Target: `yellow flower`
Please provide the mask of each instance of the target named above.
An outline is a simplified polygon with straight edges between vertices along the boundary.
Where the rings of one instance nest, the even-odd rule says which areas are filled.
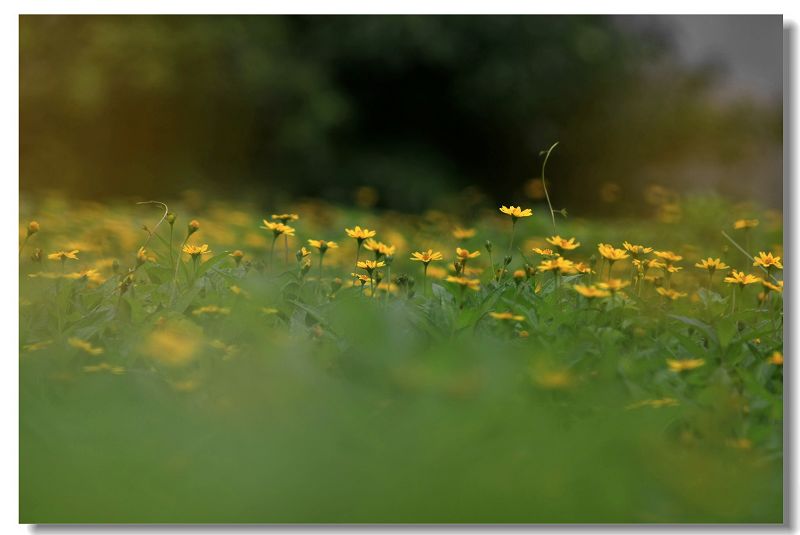
[[[431,266],[427,268],[427,275],[434,278],[441,279],[445,278],[448,273],[446,269],[438,266]]]
[[[141,349],[144,354],[165,365],[176,367],[183,366],[194,360],[203,343],[203,331],[194,323],[184,319],[165,322],[161,322],[156,330],[152,331],[143,342]]]
[[[624,259],[630,256],[622,249],[618,249],[609,244],[600,243],[598,246],[598,251],[603,257],[612,262]]]
[[[79,272],[66,274],[63,277],[67,279],[88,281],[92,285],[97,285],[101,284],[106,281],[97,269],[86,269]]]
[[[296,254],[298,260],[307,257],[312,253],[303,246],[298,251]]]
[[[525,317],[521,315],[516,315],[510,312],[490,312],[490,316],[496,319],[501,320],[524,321]]]
[[[745,229],[753,228],[759,226],[759,221],[756,219],[740,219],[734,222],[734,229],[738,230]]]
[[[645,407],[658,408],[665,407],[678,406],[679,404],[678,400],[673,398],[664,398],[660,399],[654,399],[644,400],[631,404],[626,407],[627,410],[635,409]]]
[[[653,251],[653,247],[647,247],[640,245],[635,245],[625,241],[623,243],[623,247],[632,254],[636,256],[644,254],[648,254]]]
[[[270,218],[281,223],[285,223],[289,221],[295,221],[299,219],[299,215],[291,213],[284,214],[272,214]]]
[[[551,249],[544,249],[536,247],[532,249],[533,252],[542,256],[558,256],[558,254],[553,252]]]
[[[295,229],[291,227],[280,222],[271,222],[263,219],[263,225],[258,227],[267,230],[271,230],[276,238],[281,235],[294,236]]]
[[[468,288],[474,290],[478,290],[480,286],[480,281],[476,279],[470,279],[466,277],[458,276],[451,276],[446,277],[446,282],[451,282],[459,285],[464,288]]]
[[[313,247],[317,248],[322,254],[329,249],[333,249],[338,248],[338,244],[332,241],[318,240],[308,239],[308,243]],[[307,256],[306,254],[302,256]]]
[[[81,350],[92,356],[97,356],[103,354],[104,351],[103,348],[93,346],[90,342],[74,337],[68,338],[68,344],[73,347]]]
[[[438,252],[434,252],[431,248],[426,251],[418,252],[413,252],[410,260],[423,262],[426,265],[433,261],[439,261],[443,259],[442,253]]]
[[[767,253],[762,251],[755,257],[754,261],[753,266],[759,266],[768,269],[774,267],[778,269],[783,269],[782,263],[780,261],[782,257],[775,257],[771,252]]]
[[[777,366],[782,366],[784,361],[782,353],[778,351],[774,351],[768,360],[771,364],[773,364]]]
[[[542,261],[537,269],[542,272],[551,271],[557,271],[562,274],[569,274],[575,272],[574,263],[559,256],[554,259]]]
[[[382,267],[386,265],[384,261],[364,260],[366,261],[359,261],[356,266],[361,269],[365,269],[367,272],[371,273],[376,269]]]
[[[684,371],[695,369],[704,365],[705,361],[702,359],[690,359],[680,360],[670,359],[666,359],[667,364],[670,370],[677,373]]]
[[[658,257],[664,260],[669,264],[673,262],[677,262],[683,259],[683,256],[678,255],[671,251],[655,251],[654,254]]]
[[[660,295],[664,297],[672,300],[676,300],[681,297],[685,297],[687,295],[686,293],[675,291],[677,290],[668,289],[661,287],[656,288],[656,292]]]
[[[546,238],[546,241],[552,245],[564,250],[574,250],[580,246],[580,242],[576,242],[574,237],[567,239],[563,238],[558,235]]]
[[[475,251],[471,253],[467,250],[460,247],[456,249],[456,254],[460,259],[464,260],[478,257],[481,254],[480,251]]]
[[[715,259],[710,257],[706,259],[702,259],[694,266],[702,269],[706,269],[713,274],[716,270],[724,270],[729,268],[729,266],[723,263],[719,258]]]
[[[783,281],[779,281],[778,285],[776,285],[772,283],[765,279],[761,281],[764,288],[774,291],[778,293],[782,293],[783,287]]]
[[[666,267],[666,271],[670,273],[675,273],[680,271],[684,268],[678,266],[668,265]]]
[[[372,239],[368,239],[363,246],[368,250],[372,250],[370,251],[376,252],[380,255],[389,256],[393,256],[395,252],[395,247],[386,244]]]
[[[229,308],[221,307],[212,304],[200,307],[192,311],[192,314],[196,316],[205,315],[227,315],[231,312]]]
[[[591,299],[596,298],[603,298],[608,297],[612,294],[608,291],[594,286],[589,286],[577,284],[573,286],[576,292],[587,298]]]
[[[182,249],[183,253],[189,254],[195,259],[202,255],[209,254],[213,251],[208,250],[208,245],[204,244],[200,246],[189,245],[187,244]]]
[[[52,253],[48,255],[48,259],[53,260],[59,260],[64,261],[68,259],[78,260],[77,253],[80,251],[76,249],[69,251],[59,251]]]
[[[533,381],[536,386],[545,389],[566,389],[572,386],[575,381],[573,377],[567,369],[549,369],[545,367],[540,367],[537,369],[532,369],[530,373]]]
[[[120,366],[113,366],[104,362],[97,365],[88,365],[83,367],[83,370],[88,373],[108,372],[115,375],[121,375],[125,373],[125,368]]]
[[[364,285],[370,282],[370,277],[366,275],[354,273],[351,273],[351,275],[354,279],[358,281],[363,285]]]
[[[350,237],[358,240],[359,244],[365,239],[374,237],[376,235],[376,231],[373,230],[363,229],[359,226],[355,226],[354,230],[345,228],[346,233]]]
[[[623,281],[620,279],[611,279],[605,282],[600,282],[596,285],[602,289],[607,290],[613,293],[621,290],[626,287],[630,285],[630,281]]]
[[[742,289],[746,285],[747,285],[762,281],[760,278],[750,274],[745,274],[744,272],[733,270],[730,275],[724,278],[724,282],[732,284],[739,284]]]
[[[453,237],[460,240],[468,239],[474,237],[476,233],[476,229],[465,229],[460,227],[456,227],[452,232]]]
[[[29,344],[23,346],[23,351],[27,351],[29,352],[36,351],[44,349],[52,344],[52,340],[44,340],[46,341],[37,342]]]
[[[532,216],[533,214],[531,209],[523,209],[519,206],[511,206],[507,207],[503,205],[499,209],[501,212],[511,216],[513,220],[520,218]]]
[[[144,264],[148,259],[146,250],[144,247],[140,247],[138,251],[137,252],[137,264],[140,265]]]

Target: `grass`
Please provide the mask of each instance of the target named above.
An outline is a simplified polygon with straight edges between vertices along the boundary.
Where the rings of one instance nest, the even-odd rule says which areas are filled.
[[[502,266],[511,229],[510,217],[489,206],[460,219],[439,211],[417,216],[354,210],[308,201],[285,208],[300,215],[290,239],[259,228],[265,215],[249,205],[197,199],[170,207],[177,216],[173,228],[160,205],[78,203],[56,196],[23,197],[20,266],[20,522],[92,522],[783,522],[783,373],[774,354],[783,352],[782,294],[773,291],[760,300],[761,283],[737,288],[693,265],[703,257],[718,257],[732,268],[767,277],[720,233],[723,229],[752,256],[759,251],[781,252],[781,216],[711,198],[688,198],[649,220],[556,220],[558,233],[583,244],[563,257],[594,266],[594,274],[514,272],[543,262],[531,249],[546,247],[552,223],[544,206],[516,222],[508,273],[494,273],[484,241],[492,241],[494,268]],[[600,263],[597,243],[621,245],[623,240],[684,256],[669,280],[659,268],[638,280],[629,258],[614,262],[611,278],[631,284],[608,297],[586,299],[573,289],[575,284],[594,285],[608,280],[608,263]],[[377,231],[376,238],[397,248],[389,265],[376,268],[369,282],[352,284],[357,242],[343,232],[357,224]],[[457,246],[482,255],[468,260],[465,278],[480,281],[476,291],[448,281]],[[430,263],[424,292],[422,263],[409,260],[412,251],[441,250],[445,261]],[[184,240],[191,246],[207,244],[212,252],[194,261],[179,251]],[[734,219],[757,216],[761,224],[749,230],[731,230]],[[325,253],[323,265],[308,238],[338,242]],[[474,237],[456,240],[450,233],[456,225],[476,229]],[[76,250],[77,260],[47,260],[49,252]],[[671,300],[656,291],[666,286],[685,295]],[[675,372],[667,361],[702,363]],[[302,244],[312,252],[308,260],[294,256]],[[187,236],[187,223],[197,219],[200,229]],[[361,249],[360,260],[374,260],[374,252]],[[41,226],[26,238],[31,218]],[[512,319],[499,319],[491,313],[511,312]]]

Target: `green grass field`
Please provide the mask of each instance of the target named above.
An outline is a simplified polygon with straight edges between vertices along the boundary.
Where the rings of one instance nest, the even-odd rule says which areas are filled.
[[[356,210],[307,201],[280,208],[300,218],[260,229],[273,219],[250,205],[198,198],[168,206],[175,225],[160,204],[81,203],[54,196],[22,196],[20,233],[20,521],[25,523],[70,522],[342,522],[512,522],[783,522],[783,325],[782,268],[769,259],[753,266],[759,252],[782,256],[782,215],[705,196],[654,205],[652,218],[600,219],[552,216],[545,205],[533,205],[533,216],[514,218],[489,205],[462,215],[442,209],[417,216]],[[375,231],[381,245],[347,236],[355,226]],[[726,264],[713,273],[695,264],[710,257]],[[411,255],[430,250],[443,256],[427,265]],[[323,255],[308,239],[336,242]],[[580,247],[545,239],[557,235],[579,241]],[[465,264],[458,261],[457,247],[472,254]]]

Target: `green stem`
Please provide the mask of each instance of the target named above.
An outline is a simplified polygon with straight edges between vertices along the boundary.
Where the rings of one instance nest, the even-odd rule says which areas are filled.
[[[19,258],[21,258],[24,247],[27,243],[30,236],[30,234],[27,234],[19,248]]]
[[[188,234],[179,248],[178,254],[176,260],[175,269],[173,278],[172,293],[170,301],[174,303],[176,297],[177,291],[177,282],[179,266],[181,265],[181,259],[180,255],[189,238]]]
[[[543,162],[542,169],[542,182],[545,195],[548,205],[550,212],[552,222],[553,230],[553,234],[556,235],[556,229],[554,213],[553,207],[549,197],[549,193],[547,189],[545,175],[545,168],[551,153],[560,142],[555,142],[547,151]]]
[[[170,266],[173,267],[175,266],[175,262],[173,252],[174,254],[173,247],[173,243],[174,225],[171,224],[170,227],[169,251],[170,255]]]

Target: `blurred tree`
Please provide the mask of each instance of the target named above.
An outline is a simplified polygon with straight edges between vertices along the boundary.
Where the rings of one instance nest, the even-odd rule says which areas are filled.
[[[737,172],[781,145],[781,111],[746,104],[720,105],[711,97],[714,70],[690,71],[674,62],[668,33],[651,28],[646,32],[623,31],[614,18],[573,16],[222,16],[25,16],[21,18],[21,185],[22,189],[58,188],[76,196],[151,195],[163,198],[188,187],[208,187],[222,194],[241,195],[243,191],[269,199],[281,194],[320,195],[335,201],[351,201],[357,186],[374,186],[381,206],[414,210],[440,204],[442,195],[474,185],[501,202],[524,202],[525,183],[539,174],[539,152],[557,139],[562,142],[549,170],[559,207],[635,209],[638,205],[639,184],[652,180],[676,184],[679,176],[696,182],[687,169],[713,167],[724,190],[736,194]],[[605,184],[614,189],[607,206],[598,206],[598,191]]]

